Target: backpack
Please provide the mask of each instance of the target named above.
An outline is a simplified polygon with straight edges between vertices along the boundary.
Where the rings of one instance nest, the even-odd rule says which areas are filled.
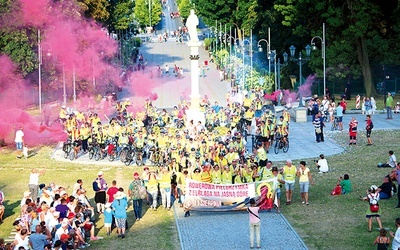
[[[380,194],[376,193],[368,195],[368,197],[370,201],[370,211],[373,213],[375,213],[379,211],[379,203],[378,205],[379,197],[378,199],[379,195]]]
[[[98,179],[95,179],[92,184],[93,191],[95,191],[96,192],[100,190],[100,187],[98,185],[98,181],[97,183]]]
[[[373,129],[374,127],[372,120],[370,124],[370,129]]]
[[[0,205],[3,205],[4,199],[4,195],[2,191],[0,191]]]

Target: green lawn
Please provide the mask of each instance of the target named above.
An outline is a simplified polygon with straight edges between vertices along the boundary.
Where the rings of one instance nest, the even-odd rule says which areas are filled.
[[[370,184],[380,185],[384,176],[389,173],[390,169],[380,169],[376,167],[378,162],[386,162],[388,157],[387,150],[394,150],[395,154],[400,145],[399,140],[393,138],[400,138],[400,130],[393,131],[374,131],[372,137],[375,146],[365,147],[366,139],[364,134],[360,132],[358,145],[350,147],[347,144],[347,133],[336,133],[332,137],[347,149],[344,153],[327,158],[332,172],[325,174],[318,174],[311,159],[306,159],[311,168],[315,183],[310,190],[310,206],[305,206],[300,203],[300,196],[298,186],[296,186],[292,206],[282,205],[282,212],[310,249],[373,249],[372,242],[378,234],[378,229],[371,233],[367,232],[367,224],[365,214],[368,204],[359,200],[358,195],[364,195]],[[53,149],[47,147],[41,147],[37,155],[27,160],[18,160],[10,149],[2,148],[0,159],[0,187],[6,195],[6,214],[4,222],[0,227],[0,237],[8,237],[12,227],[12,223],[19,213],[19,202],[22,197],[22,193],[26,190],[30,169],[34,167],[40,168],[46,167],[46,174],[40,178],[40,181],[47,184],[53,181],[58,185],[64,186],[70,191],[77,178],[81,178],[84,182],[84,186],[88,191],[88,197],[92,198],[94,194],[91,188],[91,184],[98,171],[102,170],[105,174],[105,178],[110,184],[113,179],[118,180],[118,185],[127,189],[133,174],[138,169],[134,167],[101,167],[94,165],[79,165],[68,163],[62,163],[49,159]],[[92,244],[94,249],[179,249],[179,240],[172,212],[165,211],[161,208],[157,211],[146,211],[142,220],[138,222],[133,221],[132,207],[129,207],[129,231],[125,240],[117,238],[115,234],[109,237],[106,236],[101,217],[97,224],[97,234],[106,238]],[[380,202],[382,210],[382,220],[384,227],[394,230],[394,219],[400,215],[400,210],[394,210],[397,198]],[[330,193],[339,177],[345,173],[349,174],[354,186],[354,192],[350,194],[332,197]],[[377,228],[375,221],[372,228]],[[277,163],[280,167],[283,163]],[[297,166],[299,161],[294,162]]]
[[[105,173],[105,178],[110,185],[113,179],[117,179],[117,185],[122,187],[127,190],[135,171],[142,171],[135,167],[99,167],[95,165],[83,165],[68,163],[62,163],[49,159],[53,149],[47,147],[40,148],[37,155],[26,160],[20,160],[15,158],[15,154],[7,148],[1,148],[0,165],[0,189],[5,193],[6,199],[6,212],[4,220],[0,227],[0,237],[7,238],[12,230],[12,224],[19,215],[20,209],[19,205],[24,191],[28,190],[29,173],[32,168],[46,168],[46,173],[40,177],[40,182],[47,184],[53,181],[59,186],[66,187],[69,192],[72,192],[72,187],[78,178],[82,179],[84,188],[88,191],[88,197],[93,199],[94,195],[91,186],[93,181],[96,176],[98,171],[101,170]],[[117,238],[116,232],[107,238],[103,224],[103,217],[101,216],[96,223],[97,235],[105,238],[95,242],[91,242],[91,249],[180,249],[178,236],[172,211],[165,211],[162,209],[155,211],[147,210],[148,206],[144,205],[144,218],[138,222],[134,221],[134,215],[131,204],[128,210],[128,221],[129,229],[125,239]]]

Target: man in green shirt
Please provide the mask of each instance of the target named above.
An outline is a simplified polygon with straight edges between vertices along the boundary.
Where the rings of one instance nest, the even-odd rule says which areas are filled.
[[[392,97],[390,92],[388,92],[386,100],[386,105],[387,119],[392,119],[392,111],[393,101],[393,97]]]

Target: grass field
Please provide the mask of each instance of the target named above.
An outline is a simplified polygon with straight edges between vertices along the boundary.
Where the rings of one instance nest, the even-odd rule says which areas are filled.
[[[374,131],[372,136],[374,145],[366,148],[366,139],[364,133],[359,133],[359,143],[355,146],[347,146],[347,133],[334,133],[330,136],[346,149],[344,153],[327,158],[331,171],[326,174],[318,174],[313,163],[313,159],[306,159],[312,171],[315,183],[310,190],[310,206],[301,205],[298,186],[295,187],[294,198],[291,206],[282,205],[282,212],[310,249],[374,249],[372,242],[378,234],[378,230],[368,233],[365,215],[368,204],[359,200],[358,195],[364,195],[366,190],[373,184],[380,185],[384,176],[389,173],[391,169],[380,169],[376,167],[378,162],[386,162],[388,158],[388,150],[395,150],[395,155],[400,145],[400,130],[392,131]],[[83,179],[83,185],[88,191],[88,197],[92,198],[94,194],[91,188],[91,184],[98,171],[102,170],[105,174],[105,178],[110,184],[113,179],[117,179],[118,185],[127,189],[134,173],[139,168],[133,167],[101,167],[94,165],[81,165],[57,162],[51,159],[52,148],[45,146],[37,149],[39,154],[26,160],[17,160],[12,150],[5,148],[0,149],[0,188],[6,195],[6,213],[4,221],[0,226],[0,237],[9,237],[14,219],[19,216],[19,203],[23,193],[27,188],[29,172],[33,167],[46,168],[46,174],[40,178],[40,182],[48,184],[53,181],[60,186],[64,186],[70,192],[77,178]],[[97,224],[97,234],[105,238],[91,244],[93,249],[180,249],[178,236],[172,212],[161,210],[155,211],[146,211],[146,205],[143,219],[135,223],[132,207],[129,208],[129,231],[125,240],[119,239],[114,233],[111,237],[106,237],[101,216]],[[380,201],[382,212],[382,221],[385,228],[395,231],[394,222],[395,218],[400,216],[400,210],[395,210],[397,198]],[[330,194],[339,176],[349,173],[355,191],[351,194],[332,197]],[[375,221],[372,228],[378,228]],[[299,161],[294,161],[294,165],[298,165]],[[277,164],[282,167],[282,162]]]

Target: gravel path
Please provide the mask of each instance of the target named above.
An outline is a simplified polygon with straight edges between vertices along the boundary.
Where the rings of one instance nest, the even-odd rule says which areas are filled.
[[[248,220],[249,220],[247,211],[233,212],[200,212],[192,211],[190,217],[185,218],[182,209],[175,208],[174,212],[181,243],[182,250],[208,250],[216,249],[220,250],[245,249],[250,249]],[[307,249],[307,247],[282,214],[278,214],[274,212],[268,212],[264,211],[260,213],[261,223],[261,249],[278,250],[289,249],[293,250],[302,249]]]

